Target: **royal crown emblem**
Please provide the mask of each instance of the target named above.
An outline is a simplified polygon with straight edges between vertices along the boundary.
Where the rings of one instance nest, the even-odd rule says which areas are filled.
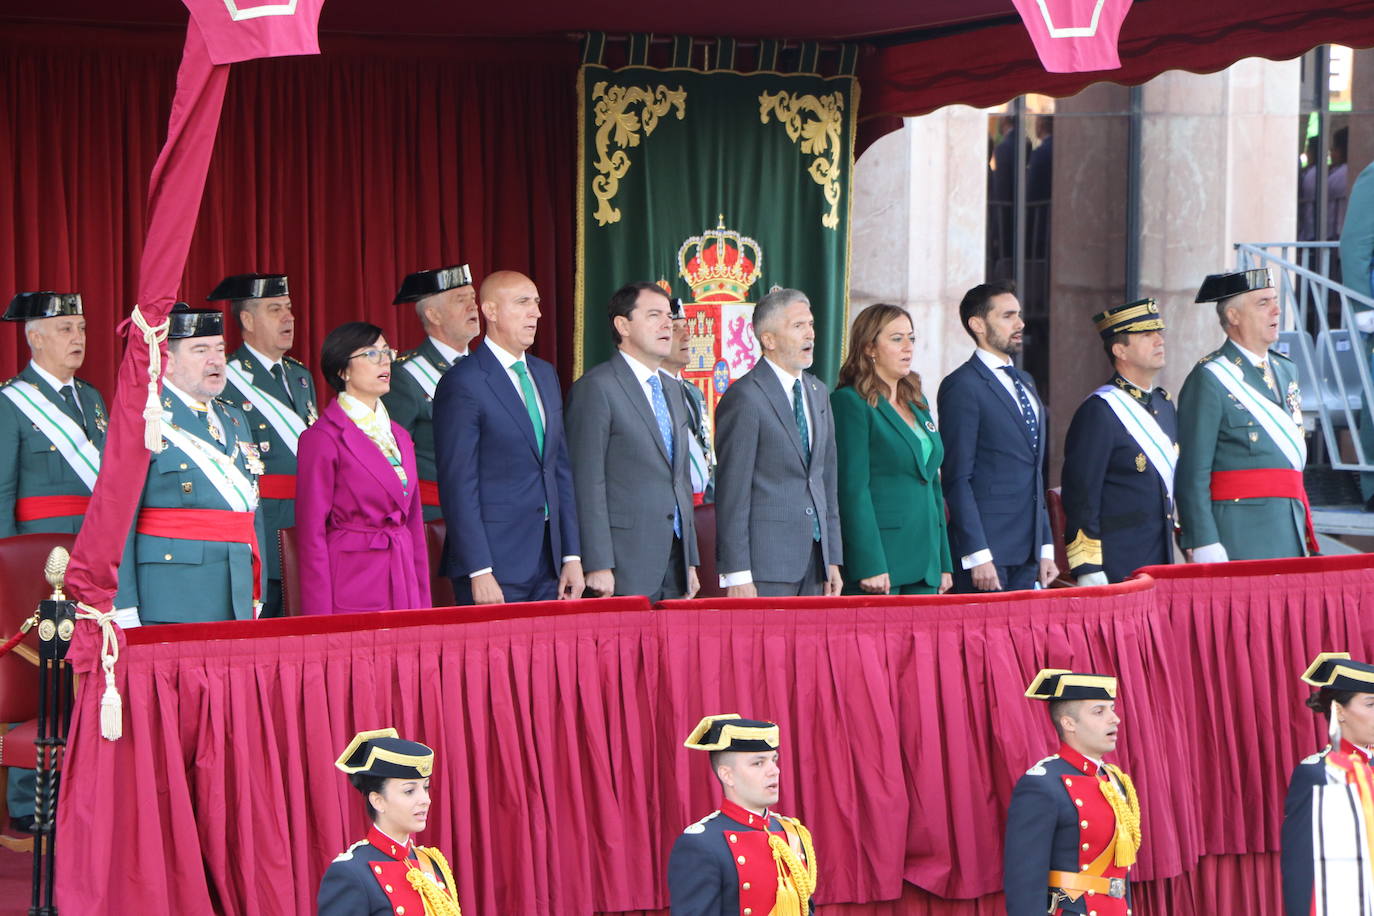
[[[681,246],[678,255],[680,274],[692,290],[694,303],[726,303],[745,302],[750,287],[761,277],[762,251],[757,241],[725,226],[722,213],[715,229],[688,238]]]

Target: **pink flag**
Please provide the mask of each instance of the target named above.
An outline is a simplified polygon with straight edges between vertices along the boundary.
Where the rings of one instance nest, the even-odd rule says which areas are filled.
[[[1121,67],[1117,46],[1120,29],[1132,0],[1013,0],[1046,71],[1054,73],[1066,73],[1116,69]]]

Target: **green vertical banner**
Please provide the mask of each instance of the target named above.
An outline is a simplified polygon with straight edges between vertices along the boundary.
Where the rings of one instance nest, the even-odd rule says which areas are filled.
[[[854,129],[859,90],[855,77],[723,70],[708,70],[635,66],[613,70],[596,63],[584,63],[579,74],[579,195],[576,306],[576,375],[612,355],[606,308],[611,293],[628,281],[658,281],[671,296],[683,298],[691,327],[691,362],[684,375],[702,388],[711,407],[731,381],[751,369],[759,355],[751,324],[752,304],[773,287],[799,288],[809,296],[817,324],[816,373],[832,381],[840,363],[846,329]]]

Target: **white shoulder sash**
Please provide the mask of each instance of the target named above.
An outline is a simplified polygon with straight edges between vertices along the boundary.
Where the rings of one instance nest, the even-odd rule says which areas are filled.
[[[4,387],[3,392],[29,421],[48,439],[88,489],[93,490],[100,465],[100,452],[81,427],[52,402],[33,383],[20,379]]]
[[[1218,357],[1207,361],[1204,365],[1254,418],[1279,449],[1294,470],[1302,471],[1306,465],[1307,451],[1305,440],[1300,427],[1294,423],[1292,417],[1268,398],[1260,396],[1244,379],[1240,369],[1223,358]]]
[[[441,374],[438,370],[424,355],[416,353],[404,362],[403,367],[416,381],[431,401],[435,395]]]
[[[171,412],[165,411],[162,416],[162,434],[164,439],[187,455],[212,483],[232,511],[251,512],[256,510],[258,503],[258,495],[255,483],[240,469],[232,457],[211,446],[203,440],[173,425]]]
[[[1128,393],[1113,385],[1103,385],[1092,393],[1103,399],[1109,406],[1163,481],[1169,498],[1173,499],[1173,485],[1177,455],[1173,442],[1154,417]]]
[[[237,389],[253,403],[294,455],[297,451],[299,438],[306,428],[306,424],[289,405],[269,392],[254,385],[250,377],[238,364],[237,360],[232,360],[227,363],[227,374]]]

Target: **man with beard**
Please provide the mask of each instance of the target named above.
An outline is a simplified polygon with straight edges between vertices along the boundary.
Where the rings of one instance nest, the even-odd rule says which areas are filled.
[[[1115,371],[1107,383],[1093,392],[1077,410],[1068,430],[1062,476],[1068,564],[1079,585],[1096,585],[1122,581],[1140,567],[1173,562],[1173,481],[1177,455],[1177,414],[1167,391],[1153,384],[1165,364],[1164,323],[1154,299],[1143,299],[1102,312],[1092,317]]]
[[[1191,370],[1181,389],[1179,407],[1179,455],[1176,484],[1182,546],[1196,563],[1301,556],[1318,551],[1302,474],[1307,456],[1297,372],[1292,362],[1270,349],[1279,334],[1280,305],[1267,268],[1206,277],[1197,296],[1197,302],[1216,302],[1218,319],[1228,339],[1224,345],[1206,356]]]
[[[477,297],[469,266],[464,264],[437,269],[417,271],[405,277],[393,304],[413,303],[427,337],[417,347],[401,355],[395,365],[390,390],[382,399],[392,420],[406,429],[414,442],[425,521],[443,518],[438,492],[433,419],[433,400],[441,377],[460,360],[469,356],[469,344],[480,332]]]
[[[226,386],[222,314],[217,310],[193,310],[179,302],[169,316],[168,351],[162,398],[162,449],[151,456],[138,514],[120,568],[120,590],[115,607],[136,609],[142,624],[252,619],[260,611],[262,575],[259,553],[264,536],[255,479],[263,470],[245,413],[219,396]]]
[[[228,300],[241,332],[242,344],[226,361],[227,384],[222,398],[241,408],[248,422],[247,437],[255,443],[265,468],[259,483],[265,539],[260,545],[266,578],[262,617],[275,617],[281,614],[281,569],[278,532],[295,524],[295,498],[298,442],[300,434],[317,419],[316,391],[311,373],[302,363],[286,355],[294,343],[295,323],[286,275],[241,274],[225,278],[207,297],[208,301]]]
[[[972,357],[943,380],[936,399],[945,451],[941,474],[949,514],[949,531],[954,564],[955,590],[963,592],[1028,589],[1047,586],[1058,574],[1045,496],[1043,465],[1046,446],[1045,410],[1030,376],[1013,365],[1011,357],[1021,350],[1024,321],[1013,283],[995,280],[969,289],[960,304],[960,320],[977,345]]]

